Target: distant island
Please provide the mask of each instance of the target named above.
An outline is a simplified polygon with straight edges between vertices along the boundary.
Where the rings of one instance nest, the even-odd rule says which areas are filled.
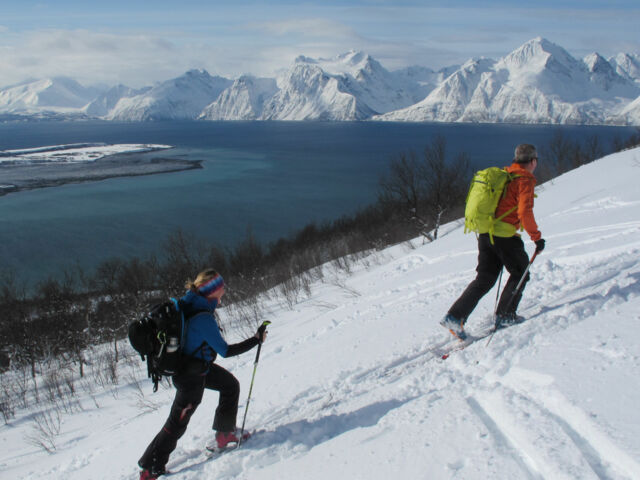
[[[72,183],[95,181],[118,177],[147,175],[180,171],[202,168],[201,162],[145,155],[151,152],[163,151],[174,147],[168,145],[83,143],[40,147],[25,149],[0,151],[0,196],[10,193],[24,190],[56,186]]]

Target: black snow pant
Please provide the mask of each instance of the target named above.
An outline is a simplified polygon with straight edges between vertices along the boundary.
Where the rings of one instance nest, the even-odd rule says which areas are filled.
[[[497,315],[513,315],[516,311],[522,296],[525,285],[529,278],[528,273],[518,293],[515,290],[527,267],[529,260],[522,240],[518,235],[506,238],[494,237],[494,244],[491,244],[489,234],[480,234],[478,238],[478,258],[477,275],[450,309],[448,313],[457,319],[465,322],[482,297],[491,290],[498,278],[504,266],[510,275],[500,297],[496,311]]]
[[[217,431],[230,432],[235,430],[240,388],[239,383],[232,373],[213,363],[206,374],[197,375],[189,374],[178,374],[173,377],[173,383],[177,390],[167,421],[149,445],[137,464],[142,468],[160,472],[163,471],[171,453],[176,447],[178,439],[184,434],[191,417],[202,400],[204,389],[216,390],[220,393],[219,402],[216,410],[212,429]]]

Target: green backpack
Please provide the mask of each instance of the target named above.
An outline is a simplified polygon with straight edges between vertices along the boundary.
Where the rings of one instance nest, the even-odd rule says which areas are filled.
[[[493,236],[504,237],[512,237],[516,232],[516,226],[502,221],[504,217],[516,210],[516,206],[495,219],[495,212],[499,202],[506,192],[506,185],[512,180],[520,176],[511,174],[504,169],[495,166],[476,172],[472,180],[466,200],[465,215],[465,227],[464,232],[489,233],[491,243],[493,243]]]

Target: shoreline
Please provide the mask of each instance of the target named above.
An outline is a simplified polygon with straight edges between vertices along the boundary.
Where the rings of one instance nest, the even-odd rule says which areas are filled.
[[[104,157],[98,160],[93,161],[58,164],[47,163],[18,165],[13,164],[5,165],[0,165],[0,197],[14,193],[42,188],[56,187],[70,184],[100,181],[113,178],[143,176],[178,172],[204,168],[202,164],[203,160],[185,160],[159,157],[145,158],[143,154],[135,153],[123,153]]]

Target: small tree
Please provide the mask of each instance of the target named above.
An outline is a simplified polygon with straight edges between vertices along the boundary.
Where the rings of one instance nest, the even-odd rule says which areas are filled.
[[[439,228],[443,221],[453,218],[452,214],[461,206],[468,187],[468,180],[470,173],[469,161],[467,153],[462,153],[449,163],[446,158],[446,141],[443,136],[438,136],[430,146],[426,147],[424,154],[424,160],[421,173],[424,180],[426,193],[424,210],[426,214],[427,226],[431,228],[433,240],[437,239]]]
[[[452,161],[448,160],[446,154],[446,141],[444,137],[438,136],[425,148],[423,157],[419,159],[413,152],[402,154],[391,162],[389,173],[380,180],[380,202],[395,205],[404,211],[417,225],[420,232],[431,241],[437,239],[439,228],[443,221],[451,220],[462,204],[467,187],[470,172],[467,154],[460,154]]]

